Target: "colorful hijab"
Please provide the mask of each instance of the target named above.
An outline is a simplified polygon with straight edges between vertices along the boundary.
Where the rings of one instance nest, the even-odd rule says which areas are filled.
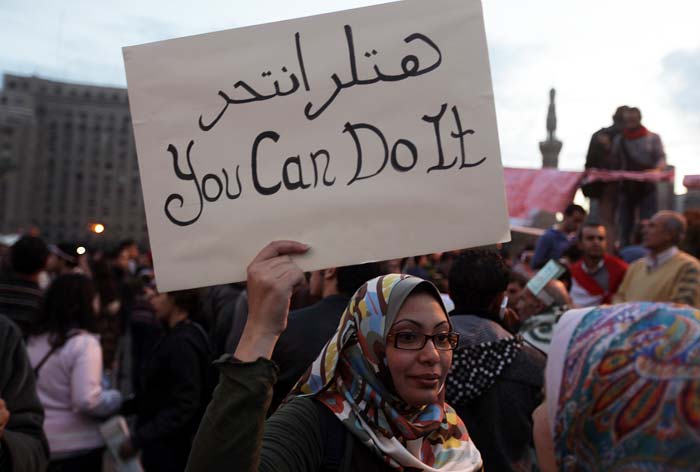
[[[629,303],[587,310],[574,310],[564,315],[556,328],[547,367],[547,405],[553,434],[555,455],[559,470],[620,470],[669,471],[696,470],[700,464],[700,311],[686,306],[658,303]],[[561,362],[552,357],[554,351],[563,353]]]
[[[391,274],[370,280],[356,292],[342,316],[336,333],[295,388],[295,393],[312,395],[331,410],[351,433],[391,466],[399,470],[448,471],[475,471],[481,469],[481,456],[471,440],[463,423],[451,407],[442,401],[415,408],[408,407],[394,392],[385,354],[386,337],[404,301],[418,286],[425,286],[441,305],[439,293],[433,285],[419,278],[406,275]]]

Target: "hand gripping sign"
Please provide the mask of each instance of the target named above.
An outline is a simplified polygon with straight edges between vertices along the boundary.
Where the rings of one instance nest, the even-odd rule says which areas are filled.
[[[508,224],[493,97],[481,4],[475,0],[406,1],[124,48],[130,102],[150,239],[159,289],[172,290],[244,280],[246,265],[264,244],[275,239],[293,239],[309,244],[312,250],[297,261],[306,270],[483,245],[509,240]]]

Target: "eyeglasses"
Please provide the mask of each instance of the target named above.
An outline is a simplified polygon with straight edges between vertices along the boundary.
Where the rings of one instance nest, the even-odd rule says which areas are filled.
[[[445,332],[432,335],[408,331],[390,333],[387,337],[388,341],[394,340],[394,348],[405,350],[421,350],[426,344],[429,339],[433,342],[434,347],[438,350],[452,350],[457,347],[459,339],[459,333],[455,332]]]

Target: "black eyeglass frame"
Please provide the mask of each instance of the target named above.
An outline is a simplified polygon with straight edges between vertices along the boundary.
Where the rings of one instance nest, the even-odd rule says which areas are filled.
[[[411,332],[411,334],[422,336],[423,342],[420,347],[413,348],[399,347],[397,335],[402,333],[406,333],[409,331],[401,331],[399,332],[387,334],[387,341],[391,341],[393,338],[393,345],[396,349],[413,351],[417,351],[423,349],[427,343],[428,340],[431,340],[436,350],[443,351],[450,351],[456,349],[458,346],[460,334],[454,331],[437,333],[432,335],[428,335],[418,332]],[[447,335],[450,342],[450,347],[446,349],[438,346],[435,341],[435,337]]]

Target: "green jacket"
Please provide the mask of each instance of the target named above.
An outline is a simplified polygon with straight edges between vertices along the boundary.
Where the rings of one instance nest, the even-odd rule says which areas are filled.
[[[34,374],[28,358],[19,328],[5,316],[0,314],[0,396],[5,402],[11,416],[0,441],[0,471],[25,472],[45,471],[48,460],[49,447],[43,431],[44,411],[37,394]]]
[[[309,397],[296,398],[279,409],[265,422],[265,417],[272,398],[273,386],[277,378],[277,367],[272,361],[261,358],[254,362],[246,363],[237,362],[230,356],[224,356],[217,363],[221,376],[195,438],[186,470],[193,472],[207,471],[211,472],[224,471],[304,472],[334,470],[393,471],[366,447],[358,443],[333,414]],[[340,455],[337,467],[329,466],[328,455]]]

